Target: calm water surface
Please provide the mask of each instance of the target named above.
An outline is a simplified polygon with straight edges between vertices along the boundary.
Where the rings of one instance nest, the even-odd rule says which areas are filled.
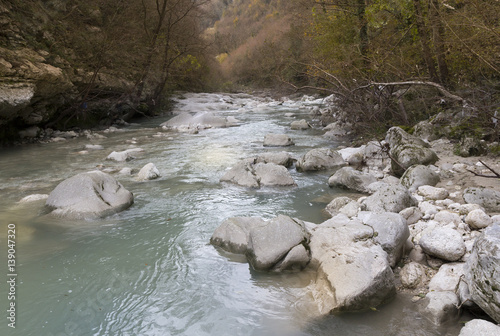
[[[278,101],[246,95],[214,94],[185,94],[178,102],[175,112],[211,111],[221,116],[234,116],[242,122],[239,127],[205,130],[196,135],[162,131],[158,125],[170,117],[150,119],[138,125],[128,126],[100,140],[75,139],[60,143],[40,144],[0,150],[0,257],[2,279],[7,278],[7,223],[15,223],[17,232],[16,239],[17,282],[16,295],[17,318],[15,330],[7,327],[7,282],[2,280],[0,288],[0,335],[275,335],[458,335],[458,328],[438,329],[426,322],[414,309],[414,305],[402,296],[375,312],[319,318],[306,289],[314,274],[308,273],[272,275],[253,272],[243,258],[216,249],[208,243],[213,231],[226,218],[234,216],[260,216],[268,219],[283,214],[319,224],[326,219],[321,210],[339,191],[327,187],[328,173],[300,174],[290,169],[298,187],[249,189],[218,182],[223,173],[240,159],[267,151],[282,151],[282,148],[264,148],[261,144],[266,133],[288,133],[297,145],[285,149],[298,158],[314,147],[339,145],[321,137],[320,130],[294,131],[289,129],[290,121],[309,117],[310,109],[321,104],[322,100]],[[103,165],[107,168],[129,167],[137,170],[152,161],[163,175],[159,180],[138,183],[133,176],[114,175],[135,197],[135,204],[125,211],[102,220],[90,221],[70,221],[46,216],[43,201],[22,205],[17,203],[22,197],[37,193],[48,193],[64,179]],[[105,157],[114,150],[123,150],[135,146],[144,148],[144,155],[126,163],[105,162]],[[89,143],[103,145],[105,149],[82,154],[78,153]],[[285,113],[294,113],[294,117],[285,117]],[[160,131],[164,136],[154,137]]]

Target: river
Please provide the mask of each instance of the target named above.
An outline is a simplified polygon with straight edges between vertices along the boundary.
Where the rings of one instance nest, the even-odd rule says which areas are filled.
[[[213,231],[225,219],[234,216],[259,216],[267,219],[283,214],[316,223],[327,220],[322,210],[331,199],[342,191],[329,188],[326,182],[328,173],[300,173],[290,169],[298,187],[250,189],[218,182],[223,173],[240,159],[266,151],[282,151],[284,148],[263,148],[262,143],[266,133],[287,133],[297,145],[285,149],[297,158],[312,148],[341,145],[323,137],[320,129],[290,130],[290,121],[310,118],[311,109],[322,104],[322,99],[278,100],[241,94],[185,94],[178,97],[175,112],[211,111],[218,115],[235,117],[242,122],[238,127],[210,129],[191,134],[163,131],[157,126],[171,116],[157,117],[121,128],[119,132],[105,133],[106,139],[90,140],[82,137],[62,142],[26,145],[0,150],[0,231],[2,279],[7,279],[7,224],[16,225],[16,329],[7,327],[7,282],[2,280],[1,292],[0,335],[275,335],[458,335],[458,327],[436,328],[420,316],[407,296],[400,295],[392,302],[370,313],[319,317],[307,293],[307,286],[314,275],[310,272],[277,275],[253,272],[242,257],[225,253],[208,244]],[[152,161],[163,175],[160,179],[140,183],[132,176],[113,174],[135,196],[135,204],[125,211],[101,220],[89,221],[70,221],[47,216],[42,202],[18,204],[19,199],[31,194],[47,194],[61,181],[78,173],[95,169],[99,164],[111,169],[126,167],[137,169]],[[137,145],[145,150],[144,155],[128,162],[118,163],[104,160],[110,152],[126,149]],[[86,144],[101,144],[105,149],[81,153]]]

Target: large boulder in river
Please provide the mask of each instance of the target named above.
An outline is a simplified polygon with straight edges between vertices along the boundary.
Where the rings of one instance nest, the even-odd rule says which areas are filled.
[[[500,212],[500,191],[489,188],[473,187],[469,187],[463,192],[463,197],[466,203],[477,204],[493,212]]]
[[[318,148],[311,150],[298,160],[296,164],[297,171],[314,171],[332,169],[339,168],[347,165],[347,164],[339,153],[328,148]]]
[[[362,203],[368,211],[381,212],[399,212],[407,208],[417,205],[417,201],[411,195],[405,187],[399,184],[389,185],[391,184],[381,184],[375,193],[365,199]]]
[[[238,163],[221,177],[220,182],[229,182],[248,187],[254,188],[258,188],[262,186],[292,186],[296,185],[289,171],[283,166],[277,165],[273,163],[255,163],[256,159],[247,159]]]
[[[63,181],[51,192],[46,202],[47,206],[53,209],[51,214],[64,217],[82,219],[92,219],[104,217],[124,210],[133,204],[133,194],[125,188],[111,176],[100,171],[90,171],[92,172],[81,173]]]
[[[211,244],[218,246],[229,252],[240,254],[245,254],[247,251],[249,235],[251,229],[255,227],[261,227],[267,224],[261,217],[231,217],[233,218],[226,219],[214,232],[210,240]]]
[[[137,176],[138,181],[143,181],[152,180],[157,178],[161,176],[160,173],[157,168],[153,163],[148,163],[140,170]]]
[[[335,172],[329,179],[328,183],[330,187],[338,187],[348,189],[365,193],[368,193],[368,186],[373,183],[377,181],[377,178],[371,174],[359,171],[351,167],[343,167]]]
[[[249,231],[248,246],[246,253],[247,259],[252,267],[256,270],[266,271],[270,270],[274,267],[280,267],[280,269],[287,269],[284,265],[280,265],[279,262],[298,245],[303,245],[308,248],[310,235],[306,229],[304,222],[290,218],[291,217],[281,215],[269,221],[265,226],[254,227]],[[292,265],[296,259],[301,259],[291,255]],[[292,252],[295,254],[301,253],[301,249]],[[302,253],[308,253],[306,249]],[[309,260],[307,256],[306,265]]]
[[[294,143],[290,137],[288,135],[284,134],[275,134],[272,133],[265,135],[263,146],[272,147],[281,147],[290,146],[294,145]]]
[[[390,145],[391,165],[392,171],[397,175],[401,175],[410,167],[416,164],[427,165],[435,163],[438,159],[436,153],[429,148],[430,146],[422,140],[407,133],[399,127],[393,127],[388,130],[385,141]]]
[[[318,305],[320,312],[324,314],[330,313],[360,311],[376,307],[392,298],[396,294],[394,276],[385,251],[373,241],[374,233],[372,228],[356,220],[350,220],[345,216],[339,215],[313,228],[310,245],[312,258],[311,262],[312,266],[317,268],[318,273],[315,282],[311,288],[313,297]]]
[[[495,224],[485,229],[485,230],[476,240],[473,247],[472,252],[466,263],[465,270],[465,275],[472,301],[476,304],[498,323],[500,323],[500,229],[500,225]]]
[[[269,152],[260,154],[254,159],[256,159],[256,163],[272,163],[283,166],[288,167],[292,166],[294,162],[294,160],[291,154],[283,151],[281,152]]]
[[[303,130],[311,128],[311,124],[310,126],[305,119],[301,119],[303,120],[293,121],[290,126],[292,130]]]

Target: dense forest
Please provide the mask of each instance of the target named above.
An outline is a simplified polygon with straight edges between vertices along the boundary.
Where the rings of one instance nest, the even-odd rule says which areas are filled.
[[[62,70],[67,89],[56,89],[58,98],[36,91],[30,105],[33,110],[45,99],[45,113],[35,119],[14,114],[4,100],[0,110],[1,124],[17,127],[33,124],[45,126],[69,127],[101,119],[103,113],[127,120],[138,115],[151,115],[164,108],[169,92],[176,90],[238,90],[258,88],[336,94],[338,106],[349,120],[360,125],[378,123],[383,127],[392,124],[409,125],[450,108],[465,108],[479,130],[498,140],[496,124],[500,98],[500,2],[485,0],[139,0],[106,1],[102,0],[39,0],[19,1],[1,0],[0,5],[0,47],[2,84],[10,90],[14,83],[39,81],[34,60]]]

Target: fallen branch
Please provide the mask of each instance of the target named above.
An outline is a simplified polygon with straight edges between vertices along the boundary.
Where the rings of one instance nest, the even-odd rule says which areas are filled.
[[[437,88],[442,95],[448,98],[459,101],[463,103],[465,102],[465,99],[459,96],[453,94],[447,90],[441,85],[437,83],[433,82],[425,81],[405,81],[401,82],[389,82],[385,83],[373,82],[363,86],[357,88],[353,91],[366,88],[373,86],[395,86],[414,85],[418,85],[431,86]]]
[[[480,177],[491,178],[500,178],[500,174],[493,169],[487,165],[481,160],[478,161],[482,164],[495,175],[495,176],[480,174],[477,173],[471,170],[467,169],[467,171],[468,171],[476,176]]]

